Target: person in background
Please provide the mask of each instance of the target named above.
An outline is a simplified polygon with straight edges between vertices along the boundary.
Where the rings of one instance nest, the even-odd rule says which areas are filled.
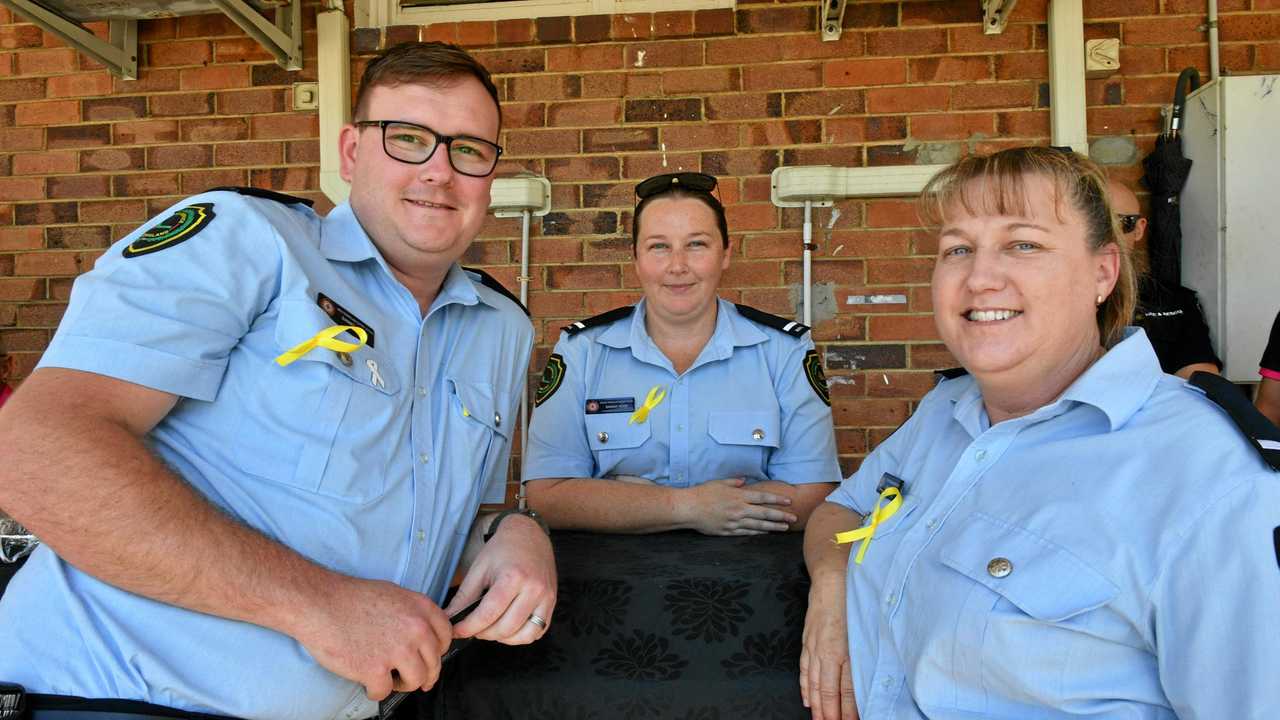
[[[1280,519],[1280,450],[1269,451],[1236,428],[1239,392],[1222,377],[1201,372],[1189,383],[1163,373],[1146,335],[1128,326],[1137,295],[1134,276],[1099,167],[1079,154],[1031,146],[964,158],[935,177],[922,193],[922,207],[939,240],[931,287],[935,321],[945,345],[963,365],[923,398],[908,421],[874,450],[811,517],[804,542],[812,582],[800,668],[800,686],[815,719],[1020,718],[1270,718],[1280,704],[1274,669],[1280,661],[1280,550],[1275,539]]]
[[[839,478],[827,384],[807,326],[719,298],[718,286],[731,254],[724,209],[714,194],[715,177],[687,172],[655,176],[639,183],[632,230],[634,266],[645,297],[639,302],[566,326],[543,372],[530,427],[525,474],[529,503],[552,527],[623,533],[647,533],[686,528],[710,535],[749,535],[800,529]]]
[[[1255,396],[1255,407],[1274,424],[1280,427],[1280,312],[1278,312],[1272,326],[1268,342],[1260,362],[1259,373],[1261,377]]]
[[[531,518],[506,513],[477,515],[480,502],[504,499],[512,430],[534,333],[524,310],[494,280],[456,264],[485,221],[499,149],[500,111],[496,89],[482,65],[453,45],[409,42],[389,49],[367,63],[351,122],[340,133],[341,175],[351,183],[350,199],[322,218],[302,200],[255,189],[219,189],[188,198],[118,242],[74,286],[68,310],[39,366],[0,414],[0,506],[44,540],[0,599],[0,681],[26,686],[33,720],[226,716],[267,720],[372,717],[389,693],[432,687],[452,638],[472,636],[513,644],[531,643],[545,631],[557,598],[550,540]],[[449,618],[483,594],[483,601],[456,627]],[[463,582],[449,606],[445,595],[457,570]],[[16,701],[13,686],[4,686],[0,701]]]
[[[1140,273],[1138,302],[1134,324],[1144,329],[1165,372],[1187,379],[1197,370],[1219,374],[1223,365],[1212,346],[1207,325],[1195,292],[1183,286],[1170,286],[1146,273]],[[1132,257],[1134,248],[1143,240],[1148,223],[1133,192],[1122,182],[1112,179],[1107,183],[1111,203],[1121,228],[1121,238]]]

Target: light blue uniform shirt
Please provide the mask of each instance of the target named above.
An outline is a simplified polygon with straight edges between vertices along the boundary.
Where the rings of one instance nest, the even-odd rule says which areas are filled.
[[[1131,333],[1077,379],[1059,399],[1028,415],[990,426],[977,384],[968,376],[946,381],[926,396],[907,423],[876,449],[829,499],[866,515],[874,506],[883,472],[905,480],[905,504],[877,532],[861,565],[849,564],[847,587],[850,653],[858,705],[863,720],[903,719],[1194,718],[1243,720],[1275,717],[1280,708],[1280,575],[1274,538],[1280,519],[1280,481],[1220,409],[1184,381],[1163,373],[1143,332]]]
[[[454,265],[424,319],[413,296],[393,276],[347,204],[322,219],[307,207],[214,191],[174,207],[212,202],[213,219],[202,230],[169,248],[127,259],[121,253],[147,226],[116,244],[74,287],[69,309],[41,364],[99,373],[181,396],[175,408],[148,434],[148,446],[207,499],[235,518],[326,567],[351,576],[390,581],[442,603],[480,502],[503,500],[511,436],[532,338],[531,324],[516,304]],[[250,718],[361,718],[377,713],[361,687],[322,669],[294,639],[254,625],[187,611],[121,591],[69,566],[48,547],[40,547],[14,579],[0,603],[0,680],[20,683],[33,692],[141,700],[172,707]],[[332,350],[317,347],[286,368],[273,362],[278,355],[336,322],[317,304],[320,293],[374,330],[373,342],[351,353],[349,366]]]
[[[562,335],[553,352],[564,359],[564,376],[559,388],[539,405],[532,414],[524,478],[637,476],[670,487],[691,487],[717,479],[743,477],[748,481],[779,480],[795,484],[840,481],[830,409],[807,380],[803,360],[814,345],[808,335],[798,338],[743,317],[732,303],[719,299],[715,330],[695,362],[681,375],[646,333],[643,300],[630,315],[608,324]],[[667,393],[644,422],[630,423],[633,411],[642,407],[654,386]]]

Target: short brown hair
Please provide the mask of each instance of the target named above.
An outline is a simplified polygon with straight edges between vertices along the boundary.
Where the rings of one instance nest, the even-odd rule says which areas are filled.
[[[1085,235],[1092,250],[1098,252],[1110,246],[1118,253],[1120,264],[1116,285],[1096,311],[1101,344],[1108,349],[1122,339],[1124,328],[1131,323],[1137,300],[1137,287],[1131,253],[1120,241],[1120,229],[1110,205],[1106,176],[1096,163],[1075,152],[1048,147],[1027,146],[1003,150],[989,155],[965,157],[942,171],[929,182],[921,195],[920,208],[922,218],[931,226],[941,225],[948,214],[958,207],[972,214],[1026,215],[1029,209],[1025,180],[1029,175],[1047,178],[1056,189],[1055,207],[1065,200],[1084,217]],[[986,181],[982,188],[973,181]]]
[[[436,41],[428,42],[411,41],[395,45],[385,50],[368,63],[361,78],[353,113],[353,119],[362,120],[366,95],[375,87],[408,84],[421,84],[435,87],[449,84],[459,78],[472,77],[479,81],[493,100],[498,111],[499,127],[501,129],[502,111],[497,89],[486,68],[465,51],[454,45]]]
[[[632,218],[632,234],[631,241],[633,252],[636,256],[641,217],[651,201],[659,199],[686,198],[694,199],[704,204],[712,211],[716,221],[717,227],[722,236],[722,246],[728,248],[729,242],[725,209],[718,199],[709,192],[691,190],[687,188],[678,187],[650,195],[640,200],[636,206]]]

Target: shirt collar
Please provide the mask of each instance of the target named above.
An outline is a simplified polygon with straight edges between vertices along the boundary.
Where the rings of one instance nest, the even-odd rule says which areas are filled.
[[[327,259],[345,262],[358,262],[374,258],[380,258],[380,254],[356,217],[348,202],[343,202],[327,214],[322,221],[321,232],[320,251]]]
[[[717,314],[716,325],[711,337],[690,370],[706,363],[729,358],[735,347],[754,345],[765,341],[769,338],[759,327],[739,314],[733,304],[721,298],[717,298]],[[602,332],[597,338],[597,342],[614,348],[629,349],[637,360],[662,367],[670,367],[670,362],[648,335],[645,323],[645,313],[646,301],[642,299],[636,306],[629,318],[630,322],[616,322]]]
[[[482,302],[494,308],[495,305],[478,292],[476,286],[479,281],[474,278],[455,262],[446,275],[427,315],[439,308],[449,304],[473,305]]]
[[[1107,417],[1111,432],[1120,428],[1142,407],[1156,387],[1162,375],[1158,360],[1144,331],[1137,327],[1127,327],[1121,340],[1081,374],[1058,399],[1024,417],[1030,422],[1047,418],[1065,411],[1067,403],[1077,402],[1095,407]],[[975,437],[990,427],[978,383],[970,377],[969,385],[954,398],[953,417]]]
[[[1154,390],[1163,374],[1157,357],[1143,329],[1131,326],[1125,329],[1123,339],[1108,351],[1082,374],[1063,394],[1062,400],[1072,400],[1091,405],[1106,413],[1112,432],[1124,425],[1146,402]]]

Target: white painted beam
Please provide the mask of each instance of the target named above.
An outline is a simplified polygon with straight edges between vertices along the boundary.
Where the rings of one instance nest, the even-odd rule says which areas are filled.
[[[351,59],[349,51],[349,23],[343,11],[339,9],[320,12],[317,16],[317,52],[319,95],[320,151],[320,188],[333,203],[340,204],[347,199],[350,189],[348,183],[339,174],[340,165],[338,143],[340,131],[351,117]]]
[[[1088,155],[1086,111],[1084,35],[1082,0],[1050,0],[1048,12],[1049,46],[1051,144],[1060,147],[1070,147],[1077,152]]]

